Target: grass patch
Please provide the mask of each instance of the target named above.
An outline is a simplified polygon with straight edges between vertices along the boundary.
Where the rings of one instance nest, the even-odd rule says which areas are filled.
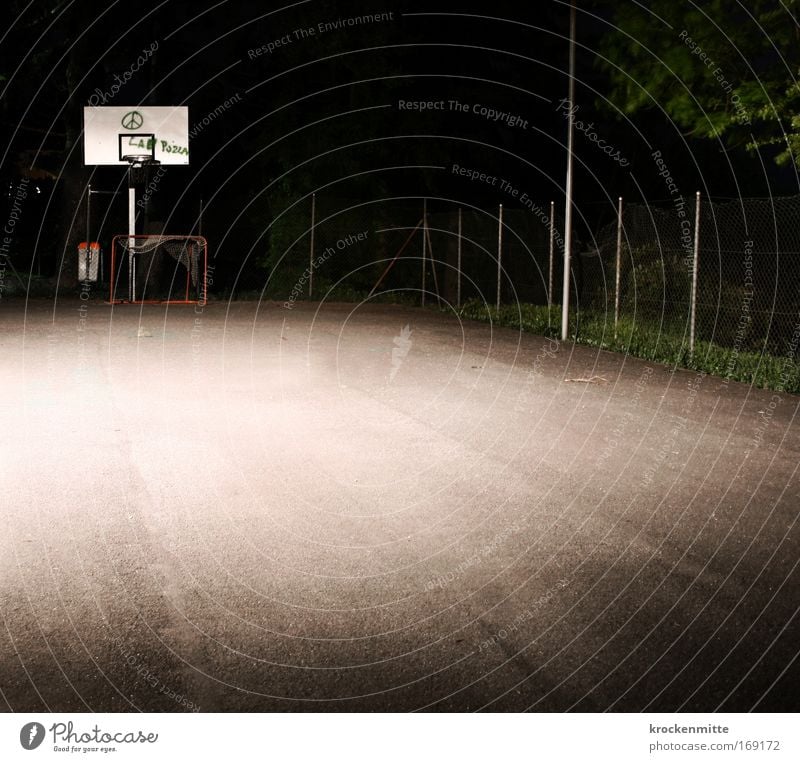
[[[600,313],[582,312],[570,318],[570,335],[577,343],[626,354],[678,368],[685,368],[763,388],[800,394],[800,365],[796,360],[763,352],[739,351],[703,341],[696,341],[694,355],[689,357],[688,332],[682,324],[661,324],[643,319],[623,318],[619,321],[616,338],[614,334],[613,316]],[[545,306],[526,304],[502,306],[499,311],[480,300],[471,300],[464,304],[459,313],[463,318],[487,322],[553,338],[560,337],[560,306],[549,309]]]

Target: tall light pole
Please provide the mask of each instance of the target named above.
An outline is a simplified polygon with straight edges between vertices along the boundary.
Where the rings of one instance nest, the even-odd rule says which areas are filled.
[[[576,11],[575,0],[570,2],[569,78],[568,87],[568,105],[569,111],[567,145],[568,157],[567,164],[564,249],[564,262],[562,300],[562,320],[561,335],[562,341],[566,341],[568,337],[569,307],[570,286],[572,231],[572,196],[573,174],[573,121],[575,76],[575,43]]]

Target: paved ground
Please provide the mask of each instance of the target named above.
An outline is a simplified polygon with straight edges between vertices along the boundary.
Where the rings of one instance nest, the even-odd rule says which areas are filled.
[[[11,710],[521,710],[798,710],[798,617],[799,400],[585,348],[556,347],[544,339],[409,308],[257,304],[135,308],[76,302],[0,305],[0,513],[0,705]]]

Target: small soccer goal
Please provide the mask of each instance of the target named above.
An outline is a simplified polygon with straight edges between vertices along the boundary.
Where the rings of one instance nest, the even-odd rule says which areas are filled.
[[[195,304],[206,302],[208,251],[206,239],[201,236],[161,235],[128,235],[120,234],[112,238],[110,270],[110,292],[109,301],[116,304],[125,303]]]

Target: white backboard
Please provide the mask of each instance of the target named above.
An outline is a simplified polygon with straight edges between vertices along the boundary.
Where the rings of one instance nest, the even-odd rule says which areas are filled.
[[[165,165],[189,165],[188,107],[118,106],[84,106],[84,165],[114,165],[127,166],[127,162],[120,156],[125,153],[136,154],[153,152],[154,158]]]

